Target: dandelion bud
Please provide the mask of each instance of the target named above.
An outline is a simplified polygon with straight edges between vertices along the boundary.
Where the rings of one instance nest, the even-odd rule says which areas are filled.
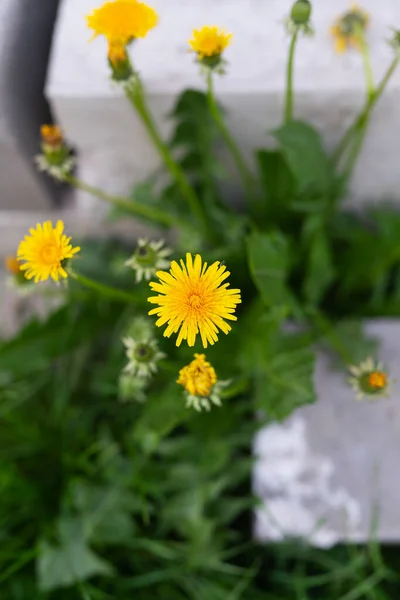
[[[135,253],[133,255],[125,264],[133,269],[136,273],[136,280],[138,284],[143,279],[149,281],[153,275],[155,275],[157,271],[166,269],[170,266],[170,262],[167,258],[173,251],[166,247],[165,248],[163,240],[155,241],[149,241],[146,239],[139,239]]]
[[[61,128],[56,125],[42,125],[40,129],[42,153],[35,157],[35,161],[40,171],[44,171],[56,179],[63,180],[73,169],[75,162],[64,140]]]
[[[291,18],[292,22],[296,25],[305,25],[309,22],[312,10],[312,7],[309,0],[297,0],[293,5],[291,12]]]
[[[372,400],[378,397],[387,396],[391,381],[390,380],[388,374],[384,369],[382,363],[377,363],[370,357],[358,365],[348,367],[351,374],[351,376],[348,381],[356,393],[356,398],[361,399],[365,396]]]
[[[108,49],[108,60],[112,73],[112,80],[121,82],[129,80],[133,74],[132,68],[128,54],[126,50],[126,46],[120,43],[110,42]]]

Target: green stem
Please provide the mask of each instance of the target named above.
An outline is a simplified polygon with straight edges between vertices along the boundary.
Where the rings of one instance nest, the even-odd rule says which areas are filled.
[[[117,300],[123,302],[137,302],[138,298],[134,295],[129,293],[100,283],[90,278],[83,275],[77,273],[70,268],[68,272],[70,277],[82,285],[97,292],[102,295],[108,298],[113,300]]]
[[[342,175],[342,185],[344,189],[346,187],[351,177],[353,172],[363,144],[367,132],[368,120],[367,120],[359,124],[356,130],[357,137],[354,138],[347,163]]]
[[[293,116],[293,73],[294,63],[295,49],[297,41],[298,35],[298,30],[297,27],[293,34],[291,41],[287,66],[286,81],[286,98],[284,112],[284,122],[288,123],[292,120]]]
[[[208,69],[206,78],[207,84],[207,99],[209,108],[211,115],[214,120],[225,143],[231,153],[244,184],[248,198],[254,205],[255,197],[254,180],[252,174],[248,168],[244,159],[237,145],[224,121],[223,117],[220,111],[215,97],[213,83],[213,77],[212,70]]]
[[[192,212],[198,220],[207,230],[207,223],[205,214],[199,198],[198,197],[179,164],[175,161],[168,148],[160,136],[158,129],[152,117],[147,105],[142,84],[137,74],[134,84],[125,88],[127,97],[141,118],[152,141],[167,168],[175,180],[183,196],[185,197]]]
[[[364,32],[360,30],[359,37],[358,35],[363,59],[366,82],[367,98],[367,102],[371,100],[375,93],[375,89],[372,68],[371,64],[369,48],[365,38]]]
[[[378,86],[374,95],[373,102],[375,104],[382,94],[385,89],[399,62],[400,58],[400,54],[396,54],[386,73],[382,79],[381,83]]]
[[[67,175],[64,180],[74,187],[90,194],[106,202],[115,207],[122,209],[139,217],[144,217],[156,223],[166,226],[179,226],[179,220],[175,217],[171,216],[166,213],[148,205],[138,203],[133,200],[129,200],[126,198],[109,194],[98,188],[90,185],[71,175]]]
[[[237,396],[248,391],[250,387],[250,381],[246,378],[241,378],[234,382],[227,388],[220,393],[222,399],[229,399]]]
[[[368,96],[367,100],[361,112],[347,130],[338,145],[333,155],[332,160],[333,164],[337,166],[344,152],[347,148],[355,132],[365,120],[366,123],[369,119],[373,109],[383,93],[400,60],[400,55],[396,55],[393,60],[381,81],[372,95]]]

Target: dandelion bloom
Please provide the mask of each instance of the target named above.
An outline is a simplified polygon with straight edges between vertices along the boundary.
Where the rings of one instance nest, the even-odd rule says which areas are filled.
[[[194,396],[206,398],[210,395],[213,387],[217,381],[216,371],[206,359],[205,354],[195,354],[195,359],[188,365],[183,368],[179,371],[179,377],[177,381],[178,384],[183,386],[188,393]]]
[[[207,360],[204,354],[195,354],[191,363],[180,370],[177,382],[179,385],[183,386],[185,390],[184,394],[186,398],[186,408],[192,407],[199,412],[203,409],[209,411],[213,405],[220,407],[222,406],[221,395],[222,390],[231,382],[227,381],[218,381],[215,370]]]
[[[386,396],[391,383],[388,376],[388,373],[384,371],[382,363],[377,363],[370,357],[356,366],[350,366],[349,369],[351,376],[349,382],[355,391],[357,399],[361,399],[365,396],[369,396],[372,400],[373,397]]]
[[[107,38],[109,42],[125,45],[133,39],[145,37],[150,30],[155,27],[158,21],[158,16],[154,9],[136,0],[114,0],[105,3],[100,7],[94,10],[87,18],[88,27],[94,31],[94,36],[103,35]]]
[[[368,26],[369,18],[368,14],[362,10],[355,4],[353,4],[348,12],[338,18],[335,24],[331,28],[331,33],[335,40],[335,48],[338,53],[342,53],[350,47],[360,49],[360,33],[362,34]]]
[[[62,221],[58,221],[54,229],[50,220],[41,224],[37,224],[36,229],[30,228],[30,235],[26,235],[23,241],[21,241],[18,249],[17,256],[19,261],[24,261],[20,268],[24,271],[26,279],[34,279],[35,283],[46,280],[50,277],[57,282],[60,278],[67,278],[67,273],[65,270],[65,261],[73,257],[80,249],[79,247],[73,248],[70,242],[71,238],[63,234],[64,224]]]
[[[215,343],[218,339],[218,328],[226,334],[232,329],[225,320],[238,320],[234,314],[236,307],[241,301],[240,289],[229,289],[229,283],[221,284],[230,274],[218,260],[208,267],[207,263],[203,263],[200,255],[196,255],[194,261],[191,254],[186,253],[186,264],[180,259],[180,266],[175,260],[171,264],[169,272],[158,270],[156,274],[160,282],[150,282],[151,289],[161,295],[148,298],[149,303],[160,305],[148,312],[150,315],[155,314],[159,317],[156,323],[157,327],[168,323],[163,336],[170,337],[172,333],[179,333],[175,345],[180,346],[182,340],[187,340],[188,346],[194,346],[197,334],[199,334],[204,348]]]
[[[193,30],[193,37],[189,42],[190,45],[193,51],[197,53],[199,59],[214,57],[216,57],[220,55],[230,43],[232,34],[219,29],[215,26],[205,26],[198,30]]]

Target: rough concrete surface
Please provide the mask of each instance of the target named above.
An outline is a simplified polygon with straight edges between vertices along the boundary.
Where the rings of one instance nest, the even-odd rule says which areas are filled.
[[[278,125],[282,115],[285,69],[289,42],[282,23],[292,4],[292,0],[170,0],[148,1],[160,13],[159,25],[133,47],[132,58],[145,83],[154,115],[164,134],[170,128],[166,116],[177,94],[186,87],[204,88],[204,83],[188,49],[188,40],[194,27],[215,23],[234,33],[233,43],[226,52],[228,62],[227,75],[216,80],[217,95],[226,107],[232,132],[247,155],[255,148],[272,142],[267,132]],[[106,54],[106,40],[99,38],[89,44],[90,32],[86,26],[85,15],[101,4],[101,0],[62,0],[56,28],[47,86],[47,95],[60,122],[78,149],[82,176],[106,183],[107,178],[122,191],[129,189],[130,184],[148,174],[159,162],[140,123],[119,88],[110,82]],[[328,29],[336,17],[350,6],[347,0],[322,0],[314,3],[315,38],[300,40],[296,57],[295,80],[297,117],[308,119],[320,129],[328,146],[332,148],[363,103],[364,77],[361,57],[357,51],[337,56]],[[377,109],[352,183],[351,196],[357,204],[382,198],[398,200],[398,141],[400,137],[400,70],[395,75],[386,96]],[[386,41],[391,34],[390,27],[400,26],[400,3],[396,0],[364,0],[362,4],[371,15],[371,24],[368,36],[371,46],[372,64],[377,79],[382,76],[394,54]],[[232,182],[238,175],[232,170]]]
[[[377,518],[376,536],[386,543],[400,540],[400,522],[399,517],[400,495],[399,459],[400,453],[400,383],[396,381],[400,360],[400,321],[377,320],[366,323],[366,331],[381,341],[380,356],[394,379],[389,399],[383,399],[372,402],[355,400],[354,393],[346,381],[346,374],[331,370],[330,360],[322,353],[318,358],[315,378],[318,400],[316,404],[299,409],[285,423],[271,425],[260,432],[254,443],[254,451],[259,458],[254,471],[254,490],[262,498],[264,506],[256,511],[254,528],[256,537],[262,540],[280,540],[287,536],[302,536],[317,545],[328,546],[343,540],[358,542],[368,540]]]

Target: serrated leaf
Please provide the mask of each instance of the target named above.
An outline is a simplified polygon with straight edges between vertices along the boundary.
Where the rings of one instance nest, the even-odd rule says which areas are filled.
[[[112,566],[91,551],[82,539],[73,539],[59,547],[53,546],[44,541],[39,545],[38,572],[38,584],[41,591],[47,592],[62,587],[67,587],[86,580],[93,576],[98,575],[110,576],[114,573]]]
[[[295,183],[293,175],[282,153],[278,151],[260,150],[256,153],[262,189],[267,199],[277,204],[277,209],[284,203],[288,202],[292,197],[295,191]]]
[[[172,117],[178,117],[195,118],[198,113],[203,112],[208,112],[206,95],[198,90],[188,89],[183,92],[179,96],[173,110],[170,115]]]
[[[290,258],[289,244],[285,236],[279,231],[274,231],[267,233],[254,232],[247,237],[247,252],[250,271],[254,282],[260,293],[263,301],[267,306],[290,305],[291,301],[290,293],[286,284],[286,279],[288,274]]]
[[[314,234],[309,244],[307,265],[305,278],[303,286],[304,296],[307,301],[313,305],[318,304],[323,297],[326,291],[334,279],[335,273],[331,251],[325,231],[319,228]]]
[[[140,443],[145,451],[152,452],[157,446],[162,438],[167,435],[180,424],[190,417],[190,412],[186,409],[184,399],[181,388],[174,382],[169,385],[166,385],[162,388],[154,391],[148,399],[146,406],[146,410],[135,424],[134,435],[135,439]]]
[[[330,183],[330,171],[329,162],[323,146],[321,137],[317,131],[309,124],[301,121],[292,121],[273,131],[272,134],[278,142],[298,185],[301,190],[310,189],[323,194],[327,193]]]
[[[379,339],[367,334],[364,329],[364,321],[353,319],[346,319],[336,323],[333,327],[333,332],[339,343],[345,350],[351,362],[356,365],[370,356],[376,357],[379,346]],[[342,360],[335,360],[336,367],[343,369],[343,364]],[[329,344],[329,337],[327,341]]]
[[[256,379],[256,405],[263,410],[269,419],[283,420],[291,414],[296,408],[317,401],[314,386],[315,354],[311,348],[309,338],[300,334],[286,334],[281,332],[266,345],[263,356],[263,370]]]
[[[131,495],[126,489],[116,484],[112,486],[99,486],[91,485],[83,481],[75,481],[71,488],[71,495],[75,508],[80,512],[85,528],[85,532],[91,542],[107,544],[121,544],[125,541],[129,541],[134,535],[133,521],[130,515],[130,510],[135,504]]]

